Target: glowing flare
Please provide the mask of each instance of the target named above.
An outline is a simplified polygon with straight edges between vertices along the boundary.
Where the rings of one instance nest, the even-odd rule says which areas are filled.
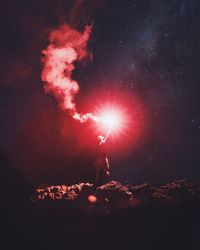
[[[121,118],[117,112],[112,111],[106,112],[102,115],[95,116],[91,113],[87,113],[83,114],[77,111],[75,102],[74,97],[79,91],[79,86],[77,82],[71,78],[72,72],[75,68],[74,64],[76,60],[79,62],[90,55],[87,50],[87,44],[91,31],[91,26],[86,26],[84,31],[80,32],[72,28],[66,24],[65,24],[52,31],[49,35],[49,46],[44,50],[42,52],[44,56],[42,60],[44,66],[42,72],[42,79],[45,83],[45,91],[54,95],[58,100],[61,108],[65,110],[69,110],[72,117],[82,123],[88,122],[88,119],[93,120],[103,128],[107,130],[107,134],[105,138],[112,132],[119,129],[121,125]]]
[[[118,115],[115,113],[107,113],[102,117],[100,119],[101,121],[104,126],[105,126],[109,129],[114,130],[118,128],[120,123],[120,119],[119,115]]]
[[[76,112],[73,114],[73,118],[80,121],[81,123],[85,123],[86,122],[90,119],[94,121],[99,124],[105,129],[112,131],[117,130],[121,127],[122,119],[122,117],[116,112],[108,112],[99,116],[96,116],[91,113],[81,114]]]

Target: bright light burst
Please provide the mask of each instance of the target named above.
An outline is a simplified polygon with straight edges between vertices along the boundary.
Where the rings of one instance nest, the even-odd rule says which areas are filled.
[[[109,129],[113,131],[113,130],[117,130],[119,128],[120,124],[120,119],[121,121],[120,117],[121,118],[119,114],[112,112],[108,112],[110,113],[105,113],[100,119],[100,120],[105,128]]]
[[[122,115],[119,111],[115,110],[110,110],[103,112],[99,117],[100,126],[101,126],[103,130],[105,130],[109,133],[117,132],[122,129],[123,119]]]

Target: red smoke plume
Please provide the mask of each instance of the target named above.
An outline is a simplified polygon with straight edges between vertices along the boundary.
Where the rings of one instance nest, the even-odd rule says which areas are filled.
[[[91,31],[91,26],[86,26],[82,33],[70,27],[66,23],[50,33],[49,38],[50,43],[46,50],[41,51],[44,55],[43,61],[44,67],[42,73],[42,79],[45,83],[45,91],[53,94],[58,100],[61,108],[65,110],[69,110],[74,119],[78,120],[81,122],[86,122],[89,118],[97,122],[102,122],[102,118],[97,117],[90,113],[80,114],[76,109],[76,105],[74,100],[74,96],[79,92],[79,86],[77,82],[71,78],[72,72],[75,68],[74,63],[76,61],[81,61],[86,58],[90,56],[89,52],[87,50],[87,44]]]
[[[42,79],[45,83],[45,90],[47,93],[51,93],[57,98],[62,109],[68,109],[72,115],[76,114],[76,119],[77,117],[82,118],[76,111],[76,105],[74,101],[74,97],[79,91],[79,86],[77,82],[71,78],[72,72],[74,69],[74,61],[81,61],[86,58],[90,56],[90,55],[86,48],[87,44],[91,31],[91,26],[86,26],[82,33],[70,27],[66,23],[50,33],[49,38],[50,43],[46,50],[41,51],[44,55],[43,59],[42,59],[44,66],[42,73]]]

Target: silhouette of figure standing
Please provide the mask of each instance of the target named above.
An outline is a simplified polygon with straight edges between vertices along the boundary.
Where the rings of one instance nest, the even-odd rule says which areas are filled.
[[[105,138],[102,136],[98,136],[98,140],[97,151],[97,157],[94,164],[96,169],[96,175],[95,182],[95,186],[98,186],[105,183],[109,181],[110,177],[110,171],[108,157],[107,158],[106,142]]]

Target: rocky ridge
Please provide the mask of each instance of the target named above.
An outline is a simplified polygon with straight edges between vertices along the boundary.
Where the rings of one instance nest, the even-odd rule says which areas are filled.
[[[94,185],[90,183],[82,183],[76,184],[69,186],[65,185],[47,186],[41,186],[36,189],[31,199],[32,202],[39,204],[46,204],[50,205],[56,202],[64,205],[72,204],[80,208],[101,208],[109,210],[113,209],[113,210],[122,208],[127,207],[135,207],[150,203],[161,204],[171,204],[183,202],[190,200],[200,201],[200,182],[191,182],[185,179],[167,183],[166,185],[156,186],[146,183],[139,185],[123,185],[122,183],[115,181],[111,181],[105,184],[98,187],[94,187]]]

